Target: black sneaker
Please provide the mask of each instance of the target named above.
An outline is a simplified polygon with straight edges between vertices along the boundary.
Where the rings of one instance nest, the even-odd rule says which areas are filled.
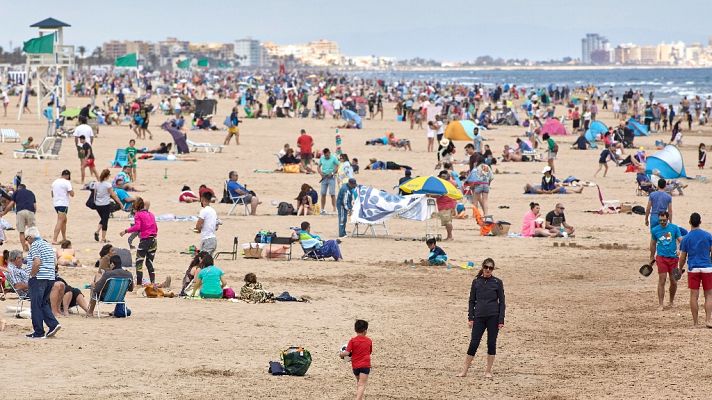
[[[46,334],[45,337],[49,338],[55,336],[61,328],[62,327],[61,324],[58,324]]]
[[[45,336],[39,336],[34,334],[34,332],[26,335],[27,338],[30,339],[45,339]]]

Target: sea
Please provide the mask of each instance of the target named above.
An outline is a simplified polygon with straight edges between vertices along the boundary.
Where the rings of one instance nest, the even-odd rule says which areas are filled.
[[[388,82],[421,80],[463,84],[467,85],[482,84],[488,87],[507,84],[528,88],[541,88],[551,86],[567,86],[571,88],[594,85],[602,91],[612,89],[617,96],[630,89],[643,91],[646,98],[651,91],[657,101],[676,104],[685,96],[689,98],[698,95],[705,98],[712,95],[712,68],[621,68],[619,69],[564,69],[486,70],[437,70],[380,71],[352,72],[352,75],[368,78],[384,79]]]

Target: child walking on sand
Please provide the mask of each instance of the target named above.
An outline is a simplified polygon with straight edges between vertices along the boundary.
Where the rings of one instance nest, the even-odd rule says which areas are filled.
[[[340,358],[351,356],[352,369],[357,381],[356,400],[362,400],[363,398],[367,382],[371,367],[370,359],[372,351],[372,343],[371,339],[367,337],[368,322],[364,320],[355,320],[355,331],[357,335],[349,341],[345,350],[339,353]]]
[[[706,161],[706,146],[704,143],[700,143],[698,151],[698,168],[700,169],[704,169]]]

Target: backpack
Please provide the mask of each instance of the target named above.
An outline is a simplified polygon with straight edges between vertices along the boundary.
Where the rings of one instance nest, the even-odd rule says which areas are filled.
[[[301,347],[292,346],[282,352],[281,356],[286,374],[297,376],[304,376],[311,365],[312,359],[309,351]]]
[[[553,151],[554,153],[558,153],[559,149],[558,143],[555,143],[553,147]]]
[[[116,304],[113,314],[114,318],[125,318],[131,316],[132,313],[130,309],[124,304]]]
[[[275,376],[286,375],[286,372],[284,368],[281,364],[281,363],[274,361],[270,361],[269,364],[268,373]]]
[[[283,215],[281,216],[287,215],[291,215],[295,214],[295,211],[293,205],[289,203],[285,202],[280,202],[278,206],[278,215]]]

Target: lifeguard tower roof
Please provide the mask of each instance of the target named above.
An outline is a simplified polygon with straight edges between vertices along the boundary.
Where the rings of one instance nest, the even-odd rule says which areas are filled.
[[[50,29],[66,27],[71,27],[71,25],[50,17],[29,26],[32,27],[42,29]]]

